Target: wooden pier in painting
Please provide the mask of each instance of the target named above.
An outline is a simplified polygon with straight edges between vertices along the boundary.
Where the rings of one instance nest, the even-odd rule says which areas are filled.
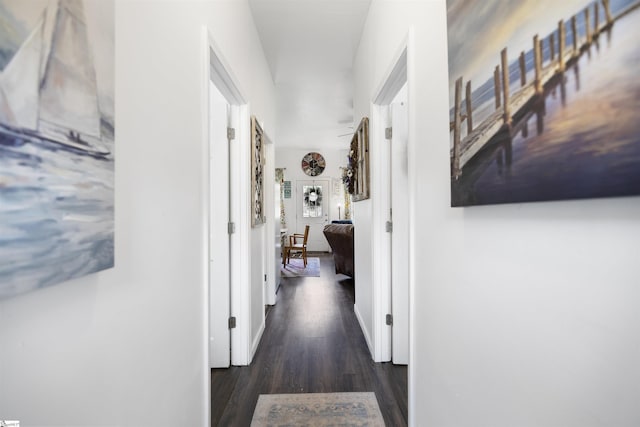
[[[578,33],[577,16],[573,16],[567,25],[563,19],[558,22],[558,41],[555,40],[555,31],[543,40],[537,34],[533,38],[533,51],[535,64],[533,81],[527,83],[527,73],[525,61],[525,52],[521,52],[519,57],[520,79],[520,88],[514,94],[510,93],[509,61],[506,48],[502,50],[500,65],[496,66],[494,73],[495,101],[495,111],[474,128],[473,119],[471,82],[466,82],[464,103],[465,111],[463,115],[463,77],[458,78],[455,84],[454,117],[449,130],[453,132],[453,146],[451,150],[451,173],[453,179],[458,179],[462,174],[463,167],[502,130],[512,131],[512,121],[514,116],[522,113],[523,109],[543,94],[544,86],[555,77],[564,73],[566,68],[578,60],[582,53],[590,48],[591,44],[596,41],[601,33],[609,30],[615,21],[640,6],[640,0],[613,18],[611,13],[609,0],[603,0],[591,4],[583,10],[585,25],[585,35],[581,38]],[[545,65],[542,54],[545,40],[550,50],[550,59]],[[567,30],[572,32],[572,46],[566,47]],[[600,2],[604,11],[605,22],[600,23]],[[462,123],[466,124],[467,135],[462,138]],[[593,24],[590,18],[593,10]]]

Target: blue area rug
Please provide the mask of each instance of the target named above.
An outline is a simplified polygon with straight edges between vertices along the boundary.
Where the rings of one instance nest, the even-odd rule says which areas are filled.
[[[358,426],[381,427],[385,426],[374,392],[360,392],[358,393],[313,393],[260,395],[254,412],[251,427],[287,426],[306,426],[310,427],[331,426]]]
[[[281,265],[281,277],[320,277],[320,262],[318,257],[307,257],[307,268],[304,267],[304,263],[302,258],[291,258],[289,263],[285,266]]]

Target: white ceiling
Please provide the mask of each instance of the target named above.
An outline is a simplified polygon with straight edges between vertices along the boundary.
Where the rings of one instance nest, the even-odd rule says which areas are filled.
[[[351,138],[347,136],[337,136],[353,132],[353,86],[352,65],[371,0],[248,0],[277,91],[278,126],[276,144],[278,148],[287,147],[310,149],[347,148]]]

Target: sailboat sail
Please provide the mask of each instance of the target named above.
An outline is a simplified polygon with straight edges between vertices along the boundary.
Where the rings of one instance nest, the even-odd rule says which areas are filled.
[[[100,115],[98,104],[96,77],[91,56],[86,24],[82,12],[82,4],[80,0],[62,0],[57,11],[51,49],[47,61],[40,89],[40,120],[89,136],[100,137]]]
[[[12,110],[9,105],[9,103],[2,87],[0,84],[0,123],[5,123],[9,124],[12,123],[16,123],[15,117]]]
[[[101,144],[100,115],[96,75],[90,48],[82,0],[51,0],[38,24],[4,70],[0,79],[0,92],[4,95],[0,101],[0,120],[10,127],[34,136],[44,138],[78,149],[97,154],[108,154],[109,150]]]
[[[44,17],[42,39],[43,44],[39,75],[40,77],[40,84],[42,78],[45,74],[49,55],[50,54],[53,42],[53,34],[57,20],[60,0],[49,0],[48,5],[44,12]]]
[[[39,98],[40,65],[42,49],[42,31],[45,18],[43,16],[34,30],[20,47],[12,59],[7,65],[2,75],[2,88],[8,105],[11,110],[13,121],[9,121],[9,125],[16,126],[27,129],[37,129]]]

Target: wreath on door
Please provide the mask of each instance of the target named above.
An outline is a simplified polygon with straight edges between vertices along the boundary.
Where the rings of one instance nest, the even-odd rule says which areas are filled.
[[[304,193],[304,201],[306,205],[311,207],[313,206],[317,206],[321,205],[322,201],[322,187],[318,186],[310,186]]]

